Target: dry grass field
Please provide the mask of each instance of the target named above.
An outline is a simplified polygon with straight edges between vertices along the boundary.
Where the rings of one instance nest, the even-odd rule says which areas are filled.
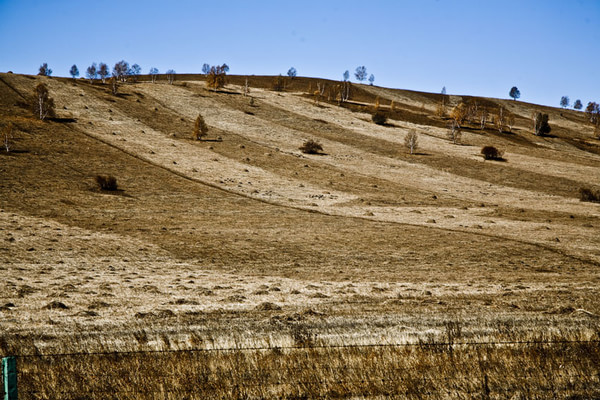
[[[25,399],[378,398],[600,398],[600,204],[579,201],[580,187],[600,188],[600,145],[583,113],[508,100],[445,96],[449,109],[463,101],[473,101],[492,110],[502,106],[516,117],[511,132],[467,122],[459,144],[447,140],[447,118],[435,115],[441,95],[353,84],[350,102],[339,104],[330,92],[339,82],[305,78],[290,80],[282,92],[270,90],[274,78],[231,76],[224,90],[208,91],[201,75],[180,75],[172,86],[164,80],[121,84],[117,96],[99,82],[0,73],[0,130],[10,122],[14,127],[13,151],[0,153],[0,355],[18,355],[21,397]],[[33,87],[44,81],[56,105],[57,118],[38,121],[31,110]],[[531,115],[538,110],[550,115],[551,136],[533,136]],[[210,130],[204,141],[191,140],[197,114],[201,114]],[[503,151],[505,161],[484,161],[479,150],[490,144]],[[108,174],[117,178],[117,191],[100,190],[95,176]],[[404,136],[413,128],[419,135],[419,147],[413,156],[404,146]],[[373,124],[371,117],[376,100],[390,116],[386,125]],[[311,138],[324,146],[321,154],[303,154],[298,147]],[[325,85],[324,95],[316,102],[312,92]],[[251,88],[248,97],[242,94],[246,78]]]

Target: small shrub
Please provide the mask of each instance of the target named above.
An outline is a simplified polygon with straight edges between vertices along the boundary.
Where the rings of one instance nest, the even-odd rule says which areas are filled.
[[[113,176],[96,175],[95,180],[98,185],[100,189],[104,190],[113,191],[117,190],[117,179]]]
[[[481,154],[482,154],[485,160],[503,160],[503,152],[497,149],[496,147],[492,146],[484,146],[481,150]]]
[[[303,153],[308,154],[318,154],[322,151],[323,151],[322,145],[316,141],[315,141],[311,139],[309,140],[308,140],[299,148]]]
[[[372,120],[375,124],[380,125],[385,125],[387,121],[387,117],[384,113],[380,112],[375,112],[372,116]]]
[[[579,188],[580,200],[580,201],[589,202],[595,202],[600,203],[600,191],[593,191],[592,189],[583,187],[585,188]]]

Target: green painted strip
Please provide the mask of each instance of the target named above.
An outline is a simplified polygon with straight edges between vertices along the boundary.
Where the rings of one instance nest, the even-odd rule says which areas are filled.
[[[4,357],[2,360],[3,378],[5,395],[4,400],[18,400],[17,383],[17,368],[16,361],[15,357]]]

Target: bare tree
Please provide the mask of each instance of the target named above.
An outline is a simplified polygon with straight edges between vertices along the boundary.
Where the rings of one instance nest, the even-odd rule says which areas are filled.
[[[69,72],[73,79],[75,79],[78,75],[79,77],[79,71],[76,65],[74,63],[70,69],[70,71]]]
[[[129,64],[124,60],[121,60],[114,65],[113,70],[113,75],[122,82],[125,82],[130,72]]]
[[[369,80],[371,86],[373,85],[375,78],[373,74],[370,75],[368,80]]]
[[[207,135],[208,131],[208,128],[202,116],[199,114],[195,122],[194,130],[193,132],[193,136],[195,140],[202,140],[203,137]]]
[[[515,115],[510,113],[508,113],[506,117],[506,126],[508,127],[508,131],[512,133],[512,130],[515,124],[516,120]]]
[[[205,76],[206,75],[210,72],[210,65],[206,63],[204,63],[202,67],[202,72]]]
[[[367,70],[365,66],[360,66],[356,68],[355,72],[355,76],[357,80],[361,82],[365,80],[367,77]]]
[[[172,69],[168,69],[166,73],[166,77],[169,84],[173,84],[173,83],[175,79],[176,71]]]
[[[12,148],[13,132],[13,124],[9,122],[2,130],[2,132],[1,136],[3,141],[3,145],[6,151],[6,152],[10,152],[11,148]]]
[[[455,144],[461,143],[460,142],[462,135],[462,131],[460,126],[455,119],[452,119],[448,124],[448,128],[447,135],[450,140]]]
[[[117,95],[118,93],[118,82],[119,80],[116,75],[112,74],[114,75],[110,78],[109,83],[111,92],[113,95]]]
[[[103,85],[106,81],[106,76],[107,78],[110,74],[109,68],[108,68],[107,64],[101,62],[98,67],[98,75],[101,77]]]
[[[464,102],[460,102],[457,106],[454,107],[450,114],[450,117],[455,121],[459,128],[464,122],[467,116],[467,112],[468,112],[466,104]]]
[[[138,78],[141,73],[141,67],[137,64],[133,64],[128,72],[128,76],[129,74],[132,78],[134,82],[137,82]]]
[[[479,108],[478,117],[480,125],[480,129],[482,130],[485,129],[485,125],[487,121],[488,117],[488,110],[484,107],[483,106]]]
[[[90,81],[91,84],[95,78],[96,80],[98,73],[96,63],[94,63],[86,69],[86,76]]]
[[[49,96],[49,92],[47,87],[44,83],[39,83],[34,90],[34,109],[35,113],[39,118],[40,120],[44,120],[46,117],[54,115],[54,103],[53,99]]]
[[[343,103],[348,101],[350,97],[351,91],[351,84],[349,81],[345,80],[340,84],[339,89],[339,97],[340,103]]]
[[[249,84],[248,82],[248,78],[245,78],[245,83],[243,89],[243,95],[247,97],[250,92]]]
[[[496,127],[500,133],[502,133],[505,125],[506,123],[506,113],[504,108],[500,106],[497,112],[494,116],[494,122]]]
[[[49,68],[47,63],[43,63],[39,68],[39,71],[37,75],[44,76],[51,76],[52,72],[52,69]]]
[[[410,151],[411,156],[418,147],[418,134],[416,130],[414,129],[410,129],[412,130],[409,130],[405,137],[404,142],[405,147],[409,149]]]
[[[150,67],[149,73],[151,80],[152,83],[155,83],[157,79],[159,72],[159,71],[157,68],[153,67],[151,69]]]

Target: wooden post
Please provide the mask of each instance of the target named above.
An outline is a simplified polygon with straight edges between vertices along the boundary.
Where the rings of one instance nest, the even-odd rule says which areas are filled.
[[[17,383],[17,370],[16,361],[15,357],[4,357],[2,360],[2,367],[3,373],[4,389],[5,395],[4,400],[18,400]]]

